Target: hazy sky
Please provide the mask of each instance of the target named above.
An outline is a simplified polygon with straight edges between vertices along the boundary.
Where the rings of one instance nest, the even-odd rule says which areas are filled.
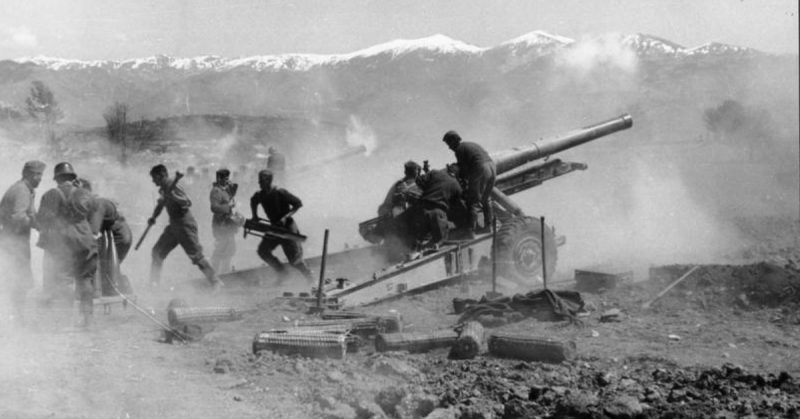
[[[287,53],[346,53],[391,40],[420,38],[440,33],[480,47],[488,47],[535,30],[540,30],[572,38],[614,32],[651,34],[690,47],[713,41],[755,48],[766,52],[798,53],[798,0],[411,0],[100,0],[0,0],[0,59],[40,55],[87,60],[96,59],[124,59],[164,54],[183,57],[214,55],[230,57]]]

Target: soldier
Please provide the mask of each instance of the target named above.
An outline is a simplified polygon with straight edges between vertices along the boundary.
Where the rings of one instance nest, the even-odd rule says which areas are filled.
[[[453,167],[449,165],[447,169],[433,170],[417,178],[417,183],[423,191],[419,199],[419,212],[418,224],[422,227],[420,232],[425,235],[431,233],[431,240],[424,246],[429,249],[438,250],[440,244],[448,238],[451,222],[450,214],[464,212],[462,198],[462,189],[456,177]]]
[[[41,220],[40,244],[47,251],[51,252],[54,258],[52,267],[59,277],[64,274],[69,280],[74,280],[76,294],[79,300],[79,312],[82,316],[80,326],[87,327],[91,326],[93,315],[93,300],[94,290],[93,281],[96,274],[98,247],[88,221],[88,216],[92,201],[91,194],[84,189],[77,187],[75,183],[77,176],[71,164],[63,161],[54,167],[54,179],[57,183],[57,187],[50,190],[43,195],[37,220]],[[65,286],[69,286],[69,281],[57,281],[55,291],[60,295]]]
[[[31,228],[36,228],[35,207],[34,203],[35,195],[35,190],[41,182],[45,164],[40,161],[33,160],[25,163],[22,172],[22,179],[13,184],[5,193],[0,201],[0,249],[4,261],[6,284],[9,291],[12,314],[19,324],[24,325],[24,307],[26,294],[33,286],[33,280],[30,262],[31,258],[30,239]]]
[[[286,190],[273,185],[273,173],[268,170],[261,170],[258,178],[260,190],[251,197],[250,204],[253,220],[258,221],[258,208],[260,204],[271,224],[284,228],[296,234],[300,233],[292,216],[303,206],[300,199]],[[281,274],[285,274],[285,267],[271,252],[280,244],[290,264],[303,274],[307,280],[313,281],[313,276],[303,259],[303,252],[301,244],[295,241],[264,236],[257,250],[258,255],[269,265]]]
[[[493,217],[493,210],[490,202],[491,192],[495,185],[496,173],[495,163],[483,147],[473,142],[463,142],[459,134],[454,131],[448,131],[443,137],[443,141],[454,151],[459,169],[459,177],[466,182],[466,203],[470,210],[470,225],[474,231],[484,232],[490,230]],[[483,214],[483,226],[479,230],[477,215],[482,208]]]
[[[234,210],[236,205],[235,196],[238,189],[238,184],[230,182],[230,170],[223,168],[216,171],[216,181],[212,186],[210,194],[210,206],[212,213],[212,232],[215,239],[215,247],[211,259],[212,266],[217,273],[225,273],[231,271],[231,262],[236,250],[235,235],[243,221],[242,216]]]
[[[49,190],[43,194],[36,218],[39,226],[39,238],[36,245],[44,250],[43,265],[43,289],[45,296],[45,303],[50,304],[53,300],[70,298],[67,289],[72,285],[66,275],[66,268],[68,264],[68,256],[62,240],[62,221],[60,215],[66,205],[66,198],[68,193],[74,186],[76,175],[70,163],[61,162],[54,169],[54,179],[56,183],[56,187]]]
[[[415,161],[407,161],[404,166],[404,177],[393,184],[386,196],[384,202],[378,207],[378,217],[394,216],[408,208],[408,193],[415,185],[415,181],[422,168]]]
[[[110,285],[115,279],[120,281],[115,284],[120,293],[127,294],[133,293],[127,276],[121,275],[115,278],[112,270],[116,268],[111,265],[110,255],[107,253],[109,249],[107,239],[113,238],[114,247],[117,265],[121,265],[130,250],[132,243],[132,232],[123,215],[119,212],[117,204],[109,199],[94,195],[88,218],[92,233],[99,243],[101,256],[100,260],[101,284],[102,295],[109,296],[117,295],[116,290]],[[78,179],[81,187],[91,192],[92,188],[91,182],[85,179]]]
[[[197,223],[190,210],[191,201],[182,188],[169,177],[167,168],[160,164],[153,167],[150,172],[153,183],[159,187],[159,202],[153,214],[147,221],[151,227],[165,207],[169,217],[169,223],[153,247],[150,280],[152,286],[158,286],[164,261],[167,256],[176,246],[180,245],[194,264],[198,266],[215,290],[220,288],[223,284],[210,264],[205,258],[199,241]]]

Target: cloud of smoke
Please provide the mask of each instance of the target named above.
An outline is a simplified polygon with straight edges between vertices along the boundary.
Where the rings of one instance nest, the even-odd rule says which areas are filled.
[[[346,132],[346,141],[348,145],[355,146],[364,146],[365,151],[365,155],[369,156],[374,151],[377,146],[377,139],[375,134],[371,128],[363,123],[361,120],[354,115],[350,115],[349,122]]]
[[[639,63],[636,53],[621,42],[619,35],[611,34],[596,38],[585,38],[577,42],[563,52],[558,58],[559,65],[574,72],[579,77],[584,77],[596,70],[601,69],[620,71],[630,74],[636,73]]]

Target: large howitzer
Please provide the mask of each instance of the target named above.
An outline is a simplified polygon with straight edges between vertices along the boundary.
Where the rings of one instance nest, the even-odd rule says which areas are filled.
[[[526,146],[509,149],[490,154],[496,165],[497,175],[496,184],[492,194],[494,208],[499,225],[497,233],[497,265],[501,275],[520,280],[529,280],[538,274],[542,267],[542,237],[546,254],[547,272],[553,272],[556,261],[556,248],[558,244],[553,227],[546,227],[542,233],[540,220],[535,217],[526,216],[523,210],[508,197],[513,194],[539,185],[546,181],[576,170],[585,170],[588,166],[582,163],[564,162],[558,159],[548,159],[551,155],[628,128],[632,127],[632,116],[625,114],[615,118],[573,131],[561,136],[536,142]],[[365,240],[377,244],[398,243],[391,235],[401,231],[405,213],[391,217],[380,217],[362,222],[359,226],[360,233]]]

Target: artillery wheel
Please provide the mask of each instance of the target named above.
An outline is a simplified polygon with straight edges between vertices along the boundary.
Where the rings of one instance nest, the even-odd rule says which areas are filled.
[[[522,284],[531,285],[535,282],[541,282],[542,275],[541,230],[541,223],[539,218],[527,217],[515,217],[505,222],[497,230],[497,265],[498,275]],[[544,237],[546,253],[547,273],[548,277],[552,277],[557,262],[557,248],[554,231],[546,225]]]

